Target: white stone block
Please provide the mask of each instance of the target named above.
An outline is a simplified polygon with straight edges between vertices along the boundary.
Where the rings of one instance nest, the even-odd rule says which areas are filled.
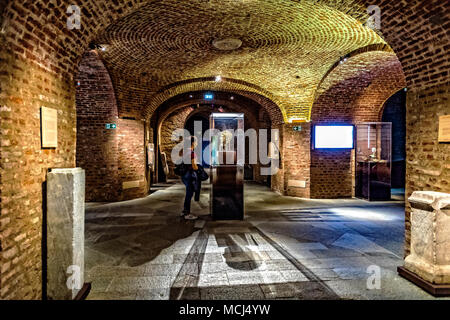
[[[450,284],[450,194],[426,191],[413,193],[409,200],[413,209],[411,215],[411,253],[405,260],[405,267],[410,271],[418,275],[422,278],[432,283],[439,284]]]
[[[75,298],[84,283],[84,244],[85,190],[85,171],[80,168],[75,168],[71,169],[54,169],[49,172],[47,176],[47,214],[46,218],[47,230],[47,298],[53,300],[71,300]]]

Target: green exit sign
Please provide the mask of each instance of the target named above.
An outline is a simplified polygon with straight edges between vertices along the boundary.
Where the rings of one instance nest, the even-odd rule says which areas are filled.
[[[302,131],[302,126],[294,126],[293,129],[295,131]]]
[[[117,129],[117,125],[113,123],[108,123],[110,124],[106,124],[106,129],[111,130]]]

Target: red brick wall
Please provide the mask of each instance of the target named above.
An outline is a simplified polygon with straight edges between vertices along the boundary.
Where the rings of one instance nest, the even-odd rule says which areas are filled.
[[[147,181],[145,174],[144,122],[140,121],[119,119],[114,89],[108,72],[96,51],[89,51],[83,56],[76,79],[77,131],[77,166],[81,167],[86,170],[86,201],[115,201],[131,199],[146,195]],[[131,188],[123,188],[123,183],[133,181],[139,186]],[[108,123],[117,125],[117,129],[113,130],[105,128]]]
[[[171,155],[172,150],[178,143],[178,141],[173,141],[171,140],[173,132],[178,129],[184,129],[186,120],[191,112],[193,112],[193,107],[185,107],[172,113],[163,121],[161,125],[160,139],[160,148],[161,152],[165,152],[167,157],[168,164],[169,170],[169,174],[167,178],[172,179],[178,178],[174,173],[175,165],[172,160]]]
[[[367,6],[374,4],[380,6],[382,17],[381,31],[386,41],[394,50],[402,64],[405,74],[409,89],[418,90],[448,84],[448,79],[450,67],[448,52],[450,48],[448,37],[450,14],[448,1],[436,0],[413,0],[403,1],[381,0],[363,0]]]
[[[272,189],[279,192],[284,195],[308,198],[310,197],[310,188],[311,184],[310,177],[310,154],[311,128],[310,123],[303,123],[299,124],[287,124],[280,126],[281,150],[282,169],[272,178]],[[290,181],[301,181],[305,182],[305,187],[294,186]],[[293,127],[301,125],[302,129],[301,131],[294,131]]]
[[[0,191],[1,195],[0,238],[1,243],[0,252],[1,258],[0,299],[40,299],[42,291],[42,235],[43,199],[45,195],[42,190],[48,168],[75,167],[76,116],[75,111],[75,91],[72,81],[61,77],[25,59],[17,57],[2,41],[0,53],[0,91],[1,167],[1,182]],[[41,149],[40,120],[40,106],[58,109],[58,149]]]
[[[147,184],[146,175],[146,159],[144,142],[145,144],[145,134],[144,121],[119,119],[118,124],[118,143],[120,147],[120,151],[118,155],[118,166],[119,176],[122,186],[122,193],[119,198],[121,200],[127,200],[145,196],[147,192],[146,188]],[[133,182],[136,184],[132,188],[128,188],[123,185],[128,182]]]
[[[448,34],[450,17],[449,1],[429,0],[400,1],[380,0],[374,2],[381,7],[382,17],[382,32],[387,42],[392,46],[400,60],[404,69],[408,86],[407,101],[407,180],[406,185],[408,197],[413,191],[422,190],[439,190],[450,194],[450,186],[448,182],[449,151],[447,145],[437,143],[438,131],[437,114],[450,114],[448,86],[449,82],[450,62]],[[410,248],[410,235],[409,204],[407,201],[405,244],[405,255],[409,254]],[[364,1],[369,5],[373,1]]]
[[[107,70],[95,51],[88,51],[83,57],[76,80],[78,84],[76,90],[77,120],[77,166],[82,167],[86,172],[86,201],[111,201],[119,199],[121,188],[118,170],[118,161],[117,156],[119,152],[118,137],[118,130],[106,130],[106,123],[118,123],[117,106],[112,83]]]
[[[351,161],[352,152],[345,150],[311,150],[311,198],[319,199],[336,198],[342,198],[351,197],[353,188]]]
[[[0,229],[1,251],[0,299],[40,299],[42,295],[42,246],[43,186],[48,168],[74,167],[76,163],[76,119],[74,75],[83,52],[94,35],[114,20],[128,13],[139,1],[132,0],[127,2],[109,1],[107,11],[104,3],[89,6],[86,0],[76,1],[83,7],[84,21],[84,28],[80,30],[68,31],[65,20],[68,3],[63,1],[45,2],[18,0],[9,2],[2,18],[7,18],[5,33],[0,33],[0,95],[1,135],[1,205]],[[58,149],[41,149],[40,136],[40,121],[39,110],[41,106],[58,109]]]
[[[446,115],[450,115],[450,85],[439,85],[428,89],[413,91],[408,91],[407,98],[407,134],[406,151],[407,153],[406,194],[408,198],[414,191],[433,191],[450,193],[450,143],[438,143],[438,132],[439,116]],[[406,224],[406,247],[408,253],[409,251],[410,235],[410,213],[411,209],[407,201]]]

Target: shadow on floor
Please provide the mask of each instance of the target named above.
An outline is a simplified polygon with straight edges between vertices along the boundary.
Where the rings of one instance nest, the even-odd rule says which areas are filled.
[[[335,295],[331,295],[326,291],[324,291],[323,287],[320,283],[314,282],[287,282],[284,283],[250,284],[221,286],[199,287],[191,287],[185,288],[183,294],[178,300],[254,300],[275,299],[312,300],[342,300]]]
[[[220,234],[216,235],[216,240],[219,247],[225,247],[223,256],[227,265],[234,269],[239,270],[249,271],[257,269],[260,265],[261,260],[258,253],[253,251],[248,248],[249,245],[257,246],[257,243],[252,239],[248,239],[245,233],[239,233],[237,234]]]
[[[96,225],[103,230],[96,239],[90,239],[88,255],[90,254],[88,261],[93,265],[116,265],[134,267],[142,265],[150,262],[160,255],[163,250],[170,247],[179,240],[187,238],[193,234],[197,229],[194,222],[190,222],[178,217],[168,217],[158,218],[153,216],[137,215],[139,216],[117,217],[111,216],[107,217],[91,218],[88,221],[90,230],[96,231]]]

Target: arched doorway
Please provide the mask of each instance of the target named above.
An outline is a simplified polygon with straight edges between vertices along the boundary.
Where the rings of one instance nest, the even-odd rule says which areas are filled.
[[[158,149],[158,158],[165,157],[168,159],[167,164],[166,174],[161,166],[164,166],[163,161],[159,161],[159,167],[157,173],[156,181],[163,182],[165,178],[170,179],[174,179],[179,178],[173,173],[174,165],[169,157],[173,148],[178,143],[172,140],[172,133],[178,129],[187,129],[192,135],[194,132],[194,122],[199,120],[202,124],[202,134],[204,134],[209,127],[209,120],[211,113],[215,112],[244,113],[245,125],[245,129],[252,128],[256,130],[263,129],[270,130],[274,125],[272,121],[270,113],[266,110],[267,106],[263,106],[259,103],[239,93],[231,92],[212,91],[215,98],[211,101],[202,100],[205,92],[188,92],[174,97],[160,105],[148,123],[155,129],[154,142]],[[248,152],[249,150],[247,142],[246,147],[246,180],[250,180],[264,183],[268,183],[268,177],[260,174],[260,164],[249,164]],[[203,142],[203,151],[207,147],[209,142]]]
[[[384,105],[382,112],[382,122],[392,122],[392,179],[391,181],[394,195],[399,193],[404,195],[406,168],[406,98],[407,90],[402,89],[389,98]]]

